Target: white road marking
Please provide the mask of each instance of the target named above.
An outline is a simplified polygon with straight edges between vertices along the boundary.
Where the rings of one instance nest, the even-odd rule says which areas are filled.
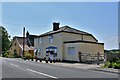
[[[27,70],[38,74],[46,76],[52,78],[56,79],[58,78],[47,74],[35,71],[31,69],[25,69]]]
[[[13,64],[12,64],[11,65],[18,67],[20,66]]]

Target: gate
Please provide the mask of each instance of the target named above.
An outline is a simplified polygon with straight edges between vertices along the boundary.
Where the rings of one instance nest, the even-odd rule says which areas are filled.
[[[97,63],[95,62],[99,63],[100,61],[104,61],[105,58],[104,55],[102,55],[99,53],[94,54],[96,53],[92,54],[94,53],[81,53],[81,56],[79,52],[79,58],[80,62],[84,62],[85,64],[85,62],[92,63]]]

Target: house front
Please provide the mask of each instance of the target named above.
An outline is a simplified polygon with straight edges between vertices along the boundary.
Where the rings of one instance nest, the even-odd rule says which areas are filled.
[[[23,56],[23,37],[14,36],[16,37],[13,38],[12,45],[9,50],[9,54],[14,54],[18,56]],[[33,35],[30,35],[28,31],[26,34],[26,37],[24,39],[24,50],[26,54],[29,53],[33,56],[34,56],[34,38],[37,36]]]
[[[36,57],[44,59],[46,57],[46,53],[48,49],[51,50],[53,49],[55,53],[57,53],[56,55],[57,59],[62,60],[68,60],[75,61],[79,61],[79,54],[78,54],[79,52],[91,54],[95,54],[99,52],[102,55],[104,55],[104,43],[99,43],[97,39],[91,34],[83,31],[78,30],[68,26],[59,27],[59,23],[54,22],[53,25],[53,30],[46,33],[40,35],[36,38],[34,40],[34,45],[35,51],[38,51],[34,53],[34,56],[38,56]]]

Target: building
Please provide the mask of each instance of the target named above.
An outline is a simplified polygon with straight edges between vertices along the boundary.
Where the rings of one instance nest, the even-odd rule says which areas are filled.
[[[79,61],[79,52],[93,54],[97,54],[98,52],[102,55],[104,55],[104,43],[99,43],[97,39],[91,34],[86,32],[75,29],[68,26],[59,27],[59,23],[54,22],[53,25],[53,30],[46,33],[40,35],[36,38],[34,40],[34,45],[35,51],[37,50],[34,55],[35,56],[37,56],[39,58],[44,58],[46,57],[46,53],[49,48],[54,49],[55,53],[57,53],[56,56],[57,54],[57,59],[63,60],[78,61]]]
[[[16,54],[18,56],[23,56],[23,37],[18,37],[16,36],[13,38],[12,45],[9,50],[9,53],[12,54]],[[33,44],[35,35],[29,35],[29,32],[26,33],[27,37],[25,37],[25,44],[24,48],[25,54],[27,52],[32,54],[33,57],[34,55],[34,42]]]

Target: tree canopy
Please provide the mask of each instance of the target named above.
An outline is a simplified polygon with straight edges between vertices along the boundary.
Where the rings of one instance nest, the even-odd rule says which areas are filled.
[[[11,41],[9,39],[9,35],[6,29],[3,27],[2,30],[2,51],[6,51],[10,48],[11,44]]]

